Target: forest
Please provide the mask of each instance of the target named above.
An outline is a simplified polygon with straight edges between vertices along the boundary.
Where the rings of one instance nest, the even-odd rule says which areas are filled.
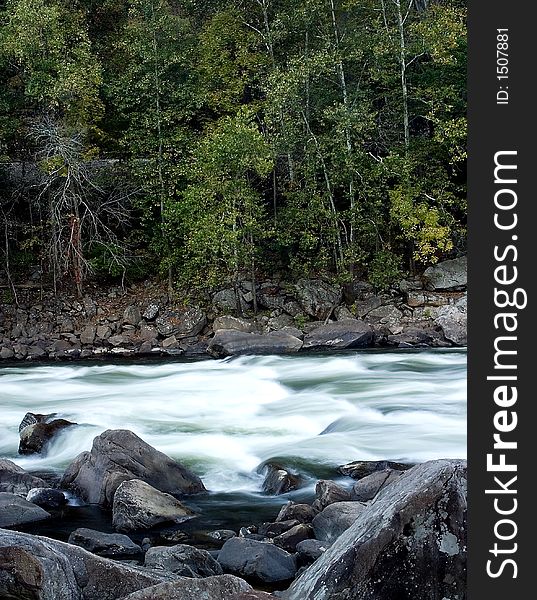
[[[406,273],[418,273],[436,261],[466,252],[466,5],[459,0],[0,0],[0,242],[5,288],[36,274],[56,290],[68,288],[82,294],[87,281],[138,280],[159,275],[171,288],[201,292],[242,278],[324,276],[343,282],[358,276],[385,290]]]

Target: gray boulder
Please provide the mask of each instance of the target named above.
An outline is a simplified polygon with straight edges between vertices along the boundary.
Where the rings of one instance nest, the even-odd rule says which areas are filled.
[[[330,546],[330,544],[314,539],[306,539],[296,544],[296,551],[298,555],[298,559],[301,564],[310,564],[319,558]]]
[[[310,505],[309,504],[295,503],[290,501],[281,508],[276,520],[277,521],[296,520],[301,523],[310,523],[319,511]]]
[[[341,303],[343,296],[343,291],[341,287],[329,284],[321,280],[316,279],[310,280],[306,279],[302,279],[297,282],[295,286],[297,298],[300,305],[307,314],[319,320],[324,320],[329,318],[333,310]]]
[[[6,459],[0,459],[0,492],[7,492],[25,497],[31,489],[41,487],[47,487],[46,482],[42,479],[34,476],[28,473],[22,468],[11,461]]]
[[[253,322],[246,319],[227,315],[216,317],[213,323],[213,331],[223,330],[234,330],[249,333],[253,332],[257,329]]]
[[[62,479],[61,486],[69,488],[80,494],[86,502],[111,507],[116,488],[124,481],[132,479],[139,479],[161,491],[177,495],[198,493],[206,490],[200,478],[188,469],[152,447],[129,430],[108,430],[94,439],[91,451],[80,453],[67,468]]]
[[[287,531],[273,538],[274,544],[287,551],[293,553],[296,551],[297,544],[303,541],[314,537],[312,526],[307,524],[298,524]]]
[[[171,574],[154,572],[140,568],[125,565],[115,561],[99,557],[81,548],[51,539],[13,531],[0,530],[0,598],[27,600],[113,600],[121,598],[137,590],[176,578]]]
[[[338,502],[342,502],[351,500],[351,495],[349,491],[331,480],[319,480],[316,484],[315,492],[317,497],[313,503],[313,507],[319,511],[321,511],[329,505]]]
[[[112,522],[115,529],[119,531],[128,531],[148,529],[160,524],[172,522],[179,523],[192,518],[195,513],[169,494],[163,493],[141,480],[133,479],[121,483],[117,488],[114,495],[112,511]]]
[[[42,508],[17,495],[5,492],[0,492],[0,527],[10,527],[43,520],[52,516]]]
[[[354,461],[338,467],[338,471],[342,474],[350,477],[354,479],[360,479],[377,471],[382,471],[388,468],[390,469],[402,471],[409,469],[412,465],[402,463],[393,461]]]
[[[375,500],[317,561],[302,574],[283,595],[284,600],[340,600],[347,597],[356,600],[385,600],[389,598],[410,598],[417,600],[466,599],[466,461],[439,460],[421,464],[404,473],[393,483],[381,491]]]
[[[126,535],[115,533],[109,534],[86,528],[78,528],[71,533],[68,540],[69,544],[75,545],[95,554],[106,557],[129,556],[137,556],[142,554],[142,548],[136,544]]]
[[[352,499],[364,502],[372,500],[382,489],[395,481],[402,475],[402,471],[399,471],[391,469],[387,469],[375,472],[359,480],[354,484],[352,494]]]
[[[218,557],[218,561],[226,572],[268,583],[287,581],[293,579],[297,571],[296,560],[294,556],[271,543],[237,537],[227,541],[222,548]]]
[[[45,452],[47,446],[57,434],[59,432],[65,429],[76,425],[76,423],[63,419],[55,419],[50,421],[43,421],[32,424],[25,427],[19,433],[20,439],[18,453],[26,455]]]
[[[216,358],[222,358],[228,356],[248,354],[284,354],[297,352],[302,346],[302,341],[294,336],[284,332],[274,332],[266,335],[251,333],[247,333],[234,330],[218,330],[210,341],[207,351],[210,355]]]
[[[221,575],[198,579],[180,578],[176,581],[157,585],[139,591],[122,598],[122,600],[235,600],[249,597],[240,595],[243,593],[247,594],[252,590],[251,586],[241,579],[230,575]]]
[[[149,549],[146,554],[144,565],[149,568],[170,571],[177,575],[192,578],[201,578],[224,574],[221,565],[205,550],[200,549],[187,545],[180,544],[170,547],[160,546],[156,546]]]
[[[336,349],[359,348],[367,347],[371,345],[373,341],[373,331],[370,325],[359,319],[345,319],[337,322],[319,326],[305,336],[303,346],[303,350],[319,350]]]
[[[445,338],[456,346],[467,346],[467,298],[464,296],[452,305],[439,308],[436,314],[435,323],[441,328]]]
[[[43,508],[57,509],[67,504],[67,499],[62,491],[52,488],[47,488],[44,487],[40,488],[34,488],[30,489],[26,497],[26,500]]]
[[[155,322],[158,332],[165,337],[170,337],[174,335],[178,338],[189,337],[198,335],[203,329],[208,321],[205,314],[199,307],[192,307],[185,311],[169,310],[157,318]]]
[[[346,502],[339,502],[331,504],[325,508],[322,512],[313,519],[312,524],[316,539],[325,542],[332,543],[353,524],[364,511],[366,509],[366,505],[356,501],[348,501]]]
[[[269,463],[265,467],[266,470],[265,477],[262,488],[265,493],[271,495],[278,495],[286,493],[300,487],[302,480],[300,476],[292,473],[278,465]]]
[[[140,322],[142,318],[141,312],[139,307],[135,305],[130,305],[125,308],[123,315],[123,323],[128,325],[137,326]]]
[[[465,288],[467,284],[467,257],[463,256],[458,258],[441,262],[426,269],[424,275],[425,285],[427,289],[432,291],[437,290],[459,290]]]

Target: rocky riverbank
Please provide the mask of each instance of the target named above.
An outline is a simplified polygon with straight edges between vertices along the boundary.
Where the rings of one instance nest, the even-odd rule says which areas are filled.
[[[341,466],[333,478],[345,476],[346,480],[319,479],[312,503],[283,502],[271,521],[245,524],[236,530],[220,529],[197,532],[197,544],[184,530],[185,525],[198,518],[194,498],[208,493],[197,474],[157,450],[128,430],[108,430],[95,438],[91,449],[77,456],[59,479],[28,473],[8,460],[0,460],[0,598],[60,600],[138,600],[204,598],[208,600],[282,598],[289,600],[318,600],[412,598],[416,600],[463,600],[466,595],[466,463],[459,460],[437,460],[413,466],[394,462],[355,461]],[[38,523],[61,516],[68,499],[72,503],[97,505],[109,521],[114,534],[79,526],[71,531],[67,543],[28,533]],[[284,494],[302,485],[302,476],[278,464],[265,464],[265,494]],[[21,441],[57,435],[51,427],[44,435],[40,424],[54,424],[57,416],[27,414],[21,424]]]
[[[304,279],[292,284],[281,281],[266,281],[253,288],[250,282],[242,282],[238,290],[226,288],[214,293],[207,306],[191,306],[169,297],[160,283],[147,282],[124,289],[116,287],[89,290],[83,299],[66,296],[58,296],[35,289],[19,290],[19,305],[11,301],[0,304],[0,358],[6,360],[27,360],[74,359],[116,356],[180,355],[220,357],[239,354],[277,354],[307,351],[373,347],[446,347],[466,345],[466,256],[438,264],[426,270],[422,277],[400,282],[397,288],[385,293],[377,293],[367,282],[357,281],[341,286],[318,279]],[[253,314],[254,299],[259,310]]]

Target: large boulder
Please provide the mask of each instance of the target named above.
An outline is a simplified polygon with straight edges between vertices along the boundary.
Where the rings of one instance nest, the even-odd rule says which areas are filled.
[[[50,421],[39,422],[26,426],[19,432],[20,440],[18,452],[25,455],[45,452],[47,446],[58,432],[77,424],[64,419],[55,419]]]
[[[404,472],[392,469],[386,469],[381,471],[377,471],[359,480],[354,484],[352,494],[352,499],[366,502],[371,500],[385,487],[391,484],[399,478]]]
[[[295,489],[299,488],[302,483],[302,479],[298,474],[294,474],[279,465],[270,463],[265,466],[265,478],[263,482],[262,488],[265,493],[271,495],[278,495],[286,493]]]
[[[231,575],[220,575],[199,579],[179,578],[177,581],[159,584],[128,595],[121,600],[235,600],[249,597],[241,595],[252,591],[252,587],[242,579]]]
[[[466,461],[440,460],[421,464],[404,473],[392,484],[382,490],[375,500],[311,567],[302,574],[282,596],[287,600],[341,600],[346,597],[355,600],[385,600],[389,598],[410,598],[417,600],[464,599],[466,595]]]
[[[223,545],[218,557],[218,561],[226,572],[267,583],[286,581],[293,579],[297,570],[296,560],[294,556],[271,543],[244,538],[237,537],[229,540]]]
[[[371,345],[373,341],[373,330],[370,325],[359,319],[346,319],[339,321],[319,326],[304,337],[303,350],[320,350],[337,349],[360,348],[367,347]]]
[[[79,546],[95,554],[106,557],[118,557],[137,556],[142,554],[142,548],[136,544],[126,535],[115,533],[111,534],[105,533],[87,528],[78,528],[71,533],[68,539],[68,543],[74,545]]]
[[[208,346],[207,351],[210,355],[216,358],[222,358],[228,356],[248,354],[284,354],[297,352],[302,346],[302,341],[294,336],[284,332],[275,332],[265,335],[252,333],[248,333],[235,330],[218,330],[215,334]]]
[[[122,482],[117,488],[114,495],[112,513],[112,522],[115,529],[119,531],[130,531],[148,529],[164,523],[179,523],[194,517],[194,512],[169,494],[163,493],[141,480],[133,479]]]
[[[349,491],[331,480],[319,480],[316,484],[315,492],[316,494],[316,498],[313,504],[314,508],[321,511],[329,505],[338,502],[344,502],[352,499]]]
[[[205,550],[196,548],[189,545],[180,544],[169,547],[163,546],[156,546],[149,549],[146,554],[144,565],[149,568],[169,571],[181,576],[195,578],[201,578],[224,574],[221,565]]]
[[[158,332],[164,337],[176,336],[176,338],[190,337],[198,335],[203,329],[207,322],[206,314],[199,307],[192,307],[183,312],[174,310],[169,310],[159,316],[155,321]]]
[[[42,508],[17,495],[5,492],[0,492],[0,527],[10,527],[43,520],[52,516]]]
[[[435,323],[441,328],[445,338],[454,345],[459,346],[467,346],[467,297],[463,296],[452,305],[446,306],[439,308],[436,314]]]
[[[343,296],[342,287],[329,284],[321,280],[315,279],[311,280],[305,279],[301,279],[296,283],[295,288],[298,301],[301,306],[306,313],[318,320],[324,320],[330,317],[333,310],[341,303]]]
[[[47,485],[45,481],[28,473],[22,468],[11,461],[6,459],[0,459],[0,492],[7,492],[26,497],[29,491],[35,488],[46,487]]]
[[[164,572],[158,573],[144,569],[125,565],[115,561],[99,557],[79,547],[51,539],[13,531],[0,530],[0,598],[23,600],[113,600],[121,598],[135,591],[167,581],[173,580],[176,576]]]
[[[116,488],[124,481],[132,479],[140,479],[161,491],[177,495],[198,493],[206,490],[200,478],[188,469],[152,447],[129,430],[108,430],[94,439],[91,451],[80,453],[67,468],[62,479],[61,486],[69,488],[80,494],[86,502],[111,507]]]
[[[325,542],[331,543],[350,527],[351,527],[366,508],[365,504],[355,501],[343,501],[328,505],[322,512],[313,519],[312,524],[316,539]]]
[[[439,290],[457,290],[464,289],[467,284],[467,257],[463,256],[458,258],[441,262],[426,269],[424,275],[425,285],[427,289],[432,291]]]

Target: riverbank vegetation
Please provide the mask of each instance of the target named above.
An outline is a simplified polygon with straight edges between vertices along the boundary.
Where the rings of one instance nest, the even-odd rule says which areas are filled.
[[[293,278],[325,273],[338,278],[367,277],[378,288],[386,287],[402,275],[465,251],[466,50],[465,3],[458,0],[15,0],[0,3],[0,154],[2,250],[8,285],[38,264],[39,276],[55,286],[70,285],[81,293],[87,278],[145,278],[158,272],[173,285],[194,289],[281,272]]]

